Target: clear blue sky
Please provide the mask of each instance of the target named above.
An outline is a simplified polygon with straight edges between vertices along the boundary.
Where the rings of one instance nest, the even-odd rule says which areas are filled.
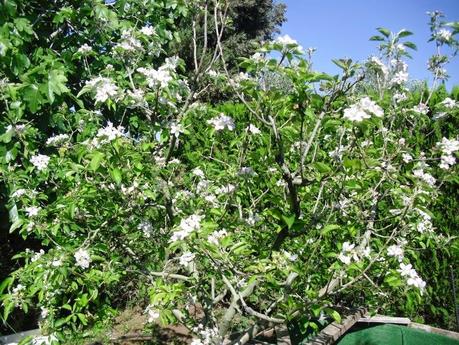
[[[342,58],[346,57],[361,61],[373,54],[377,54],[377,42],[372,42],[367,39],[376,34],[376,27],[385,27],[392,31],[398,31],[403,28],[410,30],[415,34],[407,39],[417,44],[418,50],[412,52],[413,59],[408,61],[410,78],[421,79],[431,79],[426,67],[428,58],[434,51],[435,47],[433,42],[427,43],[429,32],[427,11],[439,10],[445,13],[445,21],[459,21],[459,0],[282,0],[287,6],[287,22],[281,27],[281,33],[289,35],[298,41],[305,49],[309,47],[317,48],[313,61],[315,70],[331,73],[338,73],[338,69],[330,60],[334,58]],[[450,77],[447,85],[449,89],[453,85],[459,85],[459,55],[447,67]]]

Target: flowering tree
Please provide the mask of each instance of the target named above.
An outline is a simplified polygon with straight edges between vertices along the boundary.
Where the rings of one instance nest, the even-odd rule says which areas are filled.
[[[454,135],[444,137],[425,152],[420,150],[416,136],[430,127],[431,111],[457,116],[458,103],[448,97],[429,110],[429,98],[418,100],[404,89],[408,79],[405,48],[416,48],[399,40],[412,34],[404,29],[397,34],[379,28],[382,58],[373,57],[364,65],[345,59],[334,61],[343,71],[338,77],[312,71],[310,59],[294,39],[284,35],[261,46],[256,54],[241,61],[242,74],[231,75],[226,67],[221,40],[227,21],[227,2],[214,1],[212,14],[200,2],[140,1],[67,5],[52,12],[43,12],[52,33],[42,39],[47,45],[30,52],[26,45],[40,34],[27,17],[33,6],[18,4],[7,7],[5,27],[14,28],[1,40],[3,120],[2,176],[8,189],[11,230],[41,240],[44,248],[38,252],[28,251],[17,255],[24,264],[1,285],[4,319],[15,308],[39,308],[47,343],[64,341],[73,333],[111,316],[129,299],[144,305],[149,323],[182,323],[194,334],[193,344],[246,343],[265,329],[305,316],[303,327],[318,328],[317,321],[329,317],[336,319],[363,294],[365,305],[372,310],[393,308],[401,301],[410,300],[411,310],[433,291],[419,272],[423,265],[418,248],[446,248],[452,239],[436,230],[430,207],[442,182],[453,176],[459,143]],[[194,45],[194,71],[187,80],[180,57],[166,55],[176,39],[170,27],[176,22],[215,29],[216,45]],[[231,92],[237,101],[220,104],[193,102],[208,86]],[[432,28],[436,44],[455,46],[454,32],[438,25]],[[363,95],[359,88],[367,74],[375,77],[374,87]],[[46,124],[40,122],[41,113],[50,116]],[[214,52],[211,60],[204,59],[209,49]]]

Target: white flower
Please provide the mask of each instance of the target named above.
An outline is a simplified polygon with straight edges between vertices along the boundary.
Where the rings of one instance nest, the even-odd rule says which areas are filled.
[[[150,238],[153,232],[153,225],[148,221],[144,220],[138,225],[138,229],[141,230],[146,238]]]
[[[413,107],[412,110],[417,113],[424,115],[426,115],[427,114],[429,110],[428,106],[422,103],[421,103],[418,105]]]
[[[448,42],[451,40],[452,36],[452,32],[448,30],[444,29],[440,29],[437,34],[438,41],[439,40],[443,42]]]
[[[422,291],[424,290],[426,286],[426,282],[421,278],[418,276],[414,277],[411,277],[407,279],[407,284],[415,287]]]
[[[141,51],[143,50],[141,42],[133,36],[133,34],[132,30],[124,30],[121,35],[121,42],[116,44],[115,47],[123,51],[130,52]]]
[[[170,127],[170,133],[176,137],[177,137],[182,133],[184,132],[184,127],[180,124],[172,123]]]
[[[391,84],[396,85],[400,85],[408,81],[409,75],[408,73],[403,71],[400,71],[396,73],[391,80]]]
[[[40,171],[45,170],[47,167],[49,163],[50,157],[46,155],[39,154],[32,157],[31,156],[30,162]]]
[[[229,194],[235,191],[236,187],[232,184],[228,184],[228,185],[217,188],[215,191],[216,194]]]
[[[388,67],[378,58],[374,56],[372,57],[371,57],[369,62],[374,65],[381,71],[384,76],[387,76],[389,72]]]
[[[450,109],[452,109],[458,106],[458,103],[454,100],[448,97],[447,97],[439,104],[442,104],[445,108]]]
[[[205,178],[204,172],[198,167],[197,167],[192,170],[192,174],[202,179]]]
[[[21,188],[19,189],[18,189],[13,193],[11,195],[12,198],[18,198],[25,194],[26,194],[26,190]]]
[[[60,259],[56,259],[51,262],[51,266],[55,267],[59,267],[62,266],[62,261]]]
[[[408,97],[407,96],[405,93],[395,93],[393,96],[394,99],[396,103],[397,103],[407,100]]]
[[[90,80],[86,82],[86,85],[96,92],[95,98],[97,104],[99,102],[101,103],[106,101],[109,99],[113,99],[119,95],[119,90],[115,83],[109,78],[99,76]]]
[[[253,176],[257,175],[253,169],[254,168],[248,167],[241,167],[240,171],[238,173],[239,175],[244,176]]]
[[[91,262],[91,259],[88,251],[82,248],[79,249],[79,250],[75,252],[74,256],[76,261],[76,266],[78,266],[84,269],[88,269]]]
[[[40,259],[45,253],[43,249],[41,249],[41,250],[33,255],[31,259],[31,262],[34,262]]]
[[[443,137],[441,142],[437,142],[437,146],[441,148],[442,152],[447,155],[449,155],[455,152],[455,151],[459,151],[459,140],[449,139]]]
[[[247,126],[247,131],[251,133],[252,134],[256,135],[261,133],[261,132],[255,125],[251,124],[249,124],[248,128]]]
[[[159,319],[160,315],[158,311],[155,309],[153,305],[148,305],[145,311],[148,317],[148,321],[146,322],[151,323],[155,321],[155,320]]]
[[[233,120],[232,118],[221,113],[219,116],[207,121],[209,124],[213,125],[214,129],[217,131],[223,130],[226,128],[231,131],[235,130],[235,125]]]
[[[31,207],[26,207],[25,210],[27,214],[28,217],[33,217],[37,216],[41,208],[34,206],[29,206]]]
[[[401,274],[402,277],[409,276],[409,277],[413,276],[413,272],[415,273],[417,272],[413,269],[411,264],[408,264],[400,263],[400,269],[396,270]]]
[[[169,83],[173,78],[172,77],[167,69],[161,69],[157,70],[152,68],[144,68],[142,67],[137,69],[137,71],[144,75],[146,78],[147,83],[150,88],[154,88],[158,87],[163,88],[167,87]]]
[[[181,220],[179,227],[178,225],[179,230],[174,232],[170,240],[170,242],[176,242],[176,241],[185,239],[186,237],[194,231],[196,231],[200,229],[200,223],[203,216],[194,214],[186,218]]]
[[[102,128],[99,129],[96,135],[95,145],[98,146],[101,144],[105,144],[110,142],[116,139],[117,138],[124,137],[127,135],[124,131],[124,127],[122,126],[114,127],[112,123],[108,121],[106,126]]]
[[[190,344],[191,345],[205,345],[200,339],[196,338],[195,339],[194,338]]]
[[[214,244],[214,245],[218,245],[219,244],[219,240],[224,237],[227,236],[227,232],[225,229],[221,229],[223,230],[215,231],[209,235],[207,239],[208,242]]]
[[[435,178],[431,175],[429,173],[425,173],[422,169],[418,168],[420,169],[413,170],[413,175],[418,178],[422,180],[426,183],[431,186],[434,186],[436,182]]]
[[[46,142],[46,145],[51,146],[58,146],[69,139],[69,135],[65,134],[62,134],[58,135],[48,138]]]
[[[344,253],[340,253],[338,257],[338,259],[344,263],[344,264],[349,265],[351,262],[351,258],[352,260],[351,256],[343,254]]]
[[[49,311],[47,308],[42,307],[41,310],[41,311],[40,315],[42,319],[46,319],[47,315],[48,317]]]
[[[402,156],[403,162],[408,163],[412,161],[413,159],[413,158],[410,154],[406,153],[403,153]]]
[[[149,25],[146,25],[140,29],[140,32],[145,35],[148,36],[154,35],[155,33],[155,28]]]
[[[352,252],[355,246],[355,244],[351,244],[348,242],[344,242],[342,245],[342,252],[346,253],[347,252]]]
[[[92,47],[85,43],[86,44],[84,44],[78,49],[78,53],[80,53],[84,55],[90,53],[92,51]]]
[[[251,57],[252,60],[256,62],[263,62],[265,59],[263,54],[256,52],[258,53],[254,53]]]
[[[195,254],[190,252],[185,252],[184,254],[179,257],[179,264],[186,267],[194,260],[195,256]]]
[[[373,101],[367,97],[364,97],[357,103],[344,110],[344,118],[352,121],[359,122],[365,119],[369,119],[373,115],[381,118],[384,114],[382,108],[380,107]]]
[[[387,248],[387,255],[390,256],[398,258],[399,262],[400,261],[403,259],[404,255],[403,248],[402,250],[401,246],[396,245],[392,245]]]
[[[245,219],[248,225],[253,226],[262,219],[255,213],[251,212],[250,211],[248,218]]]
[[[298,259],[298,255],[296,254],[291,254],[290,252],[283,250],[283,253],[285,257],[289,260],[293,262],[297,260]]]

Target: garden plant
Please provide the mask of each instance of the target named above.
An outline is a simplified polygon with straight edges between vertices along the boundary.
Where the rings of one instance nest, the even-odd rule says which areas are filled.
[[[91,336],[93,328],[108,324],[127,305],[139,305],[146,315],[145,334],[159,325],[180,324],[188,328],[193,344],[245,344],[265,330],[295,323],[302,332],[312,331],[360,306],[372,312],[402,315],[452,328],[454,303],[451,299],[451,272],[458,267],[457,173],[459,90],[448,93],[442,84],[448,77],[447,65],[457,52],[459,23],[446,21],[439,10],[429,13],[433,53],[428,65],[433,77],[433,85],[409,81],[409,52],[416,49],[407,30],[377,29],[375,55],[360,63],[344,57],[333,61],[342,71],[335,76],[313,70],[314,49],[304,49],[288,35],[252,44],[254,53],[228,63],[225,41],[234,24],[230,17],[231,0],[199,0],[35,1],[3,0],[0,4],[0,177],[12,232],[40,244],[15,255],[19,267],[0,283],[2,321],[7,325],[15,310],[38,314],[43,336],[27,340],[34,344],[56,344]],[[181,54],[185,37],[189,38],[191,61],[185,61]]]

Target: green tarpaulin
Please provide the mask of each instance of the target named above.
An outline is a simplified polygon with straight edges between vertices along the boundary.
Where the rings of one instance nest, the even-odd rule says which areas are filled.
[[[338,341],[338,345],[458,345],[459,341],[443,336],[436,334],[428,333],[424,331],[414,329],[403,326],[384,324],[350,332],[345,335]]]

